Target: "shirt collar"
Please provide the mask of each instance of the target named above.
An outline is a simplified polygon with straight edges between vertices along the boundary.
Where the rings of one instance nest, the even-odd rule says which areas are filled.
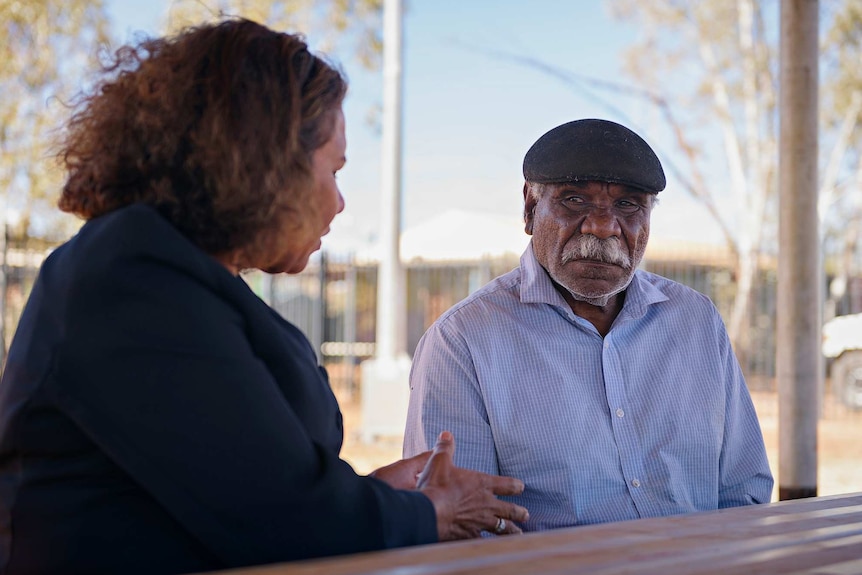
[[[568,304],[554,286],[547,272],[537,260],[534,254],[531,241],[520,258],[521,281],[520,292],[521,303],[543,303],[568,309]],[[646,272],[637,269],[634,276],[626,291],[626,299],[620,315],[627,319],[636,319],[645,315],[649,305],[668,300],[667,296],[648,279]]]
[[[568,304],[554,286],[547,272],[536,259],[532,246],[532,241],[530,241],[521,257],[520,262],[521,277],[520,296],[522,303],[543,303],[568,308]]]

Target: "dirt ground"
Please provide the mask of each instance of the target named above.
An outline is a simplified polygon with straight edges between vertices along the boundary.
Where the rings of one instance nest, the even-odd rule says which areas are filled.
[[[824,399],[818,426],[817,460],[818,464],[818,495],[862,492],[862,411],[849,409],[828,395]],[[778,464],[778,398],[775,392],[754,392],[752,396],[760,420],[769,459],[776,481],[776,488],[772,498],[777,500]]]
[[[846,408],[827,396],[824,400],[821,417],[818,426],[818,495],[829,495],[843,493],[862,492],[862,411],[854,411]],[[401,448],[401,437],[396,437],[381,439],[372,444],[363,444],[358,433],[361,428],[360,409],[355,399],[339,397],[345,421],[345,443],[341,456],[352,465],[357,472],[364,474],[400,458]],[[772,498],[777,501],[778,465],[778,398],[775,392],[753,392],[752,396],[760,419],[768,455],[776,481],[776,488]]]

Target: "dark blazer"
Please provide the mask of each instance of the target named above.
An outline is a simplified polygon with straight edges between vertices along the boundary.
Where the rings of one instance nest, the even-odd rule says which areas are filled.
[[[427,543],[437,540],[435,511],[429,499],[418,492],[398,491],[375,479],[359,476],[338,456],[343,439],[341,415],[326,376],[305,336],[261,301],[243,282],[191,243],[151,208],[135,205],[89,221],[75,237],[52,253],[43,265],[12,344],[0,386],[0,573],[174,573],[216,569]]]

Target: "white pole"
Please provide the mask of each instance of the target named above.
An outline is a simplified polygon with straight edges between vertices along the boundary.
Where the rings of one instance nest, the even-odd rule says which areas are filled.
[[[400,259],[401,190],[402,170],[401,160],[402,152],[402,0],[384,0],[383,76],[384,88],[383,92],[381,234],[381,258],[378,270],[376,358],[391,360],[406,352],[406,310],[404,288],[404,274]]]
[[[403,13],[401,0],[384,0],[383,77],[384,85],[383,104],[381,231],[381,252],[378,270],[376,339],[375,357],[361,364],[362,440],[369,444],[378,436],[403,436],[409,398],[409,371],[412,363],[406,352],[406,303],[404,271],[400,259],[402,152],[402,36]]]

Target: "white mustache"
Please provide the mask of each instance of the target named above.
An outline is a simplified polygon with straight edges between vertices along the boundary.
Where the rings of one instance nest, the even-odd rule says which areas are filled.
[[[631,260],[618,237],[611,237],[603,239],[588,234],[578,237],[574,245],[569,247],[562,255],[562,264],[582,259],[593,260],[616,265],[626,269],[631,268]]]

